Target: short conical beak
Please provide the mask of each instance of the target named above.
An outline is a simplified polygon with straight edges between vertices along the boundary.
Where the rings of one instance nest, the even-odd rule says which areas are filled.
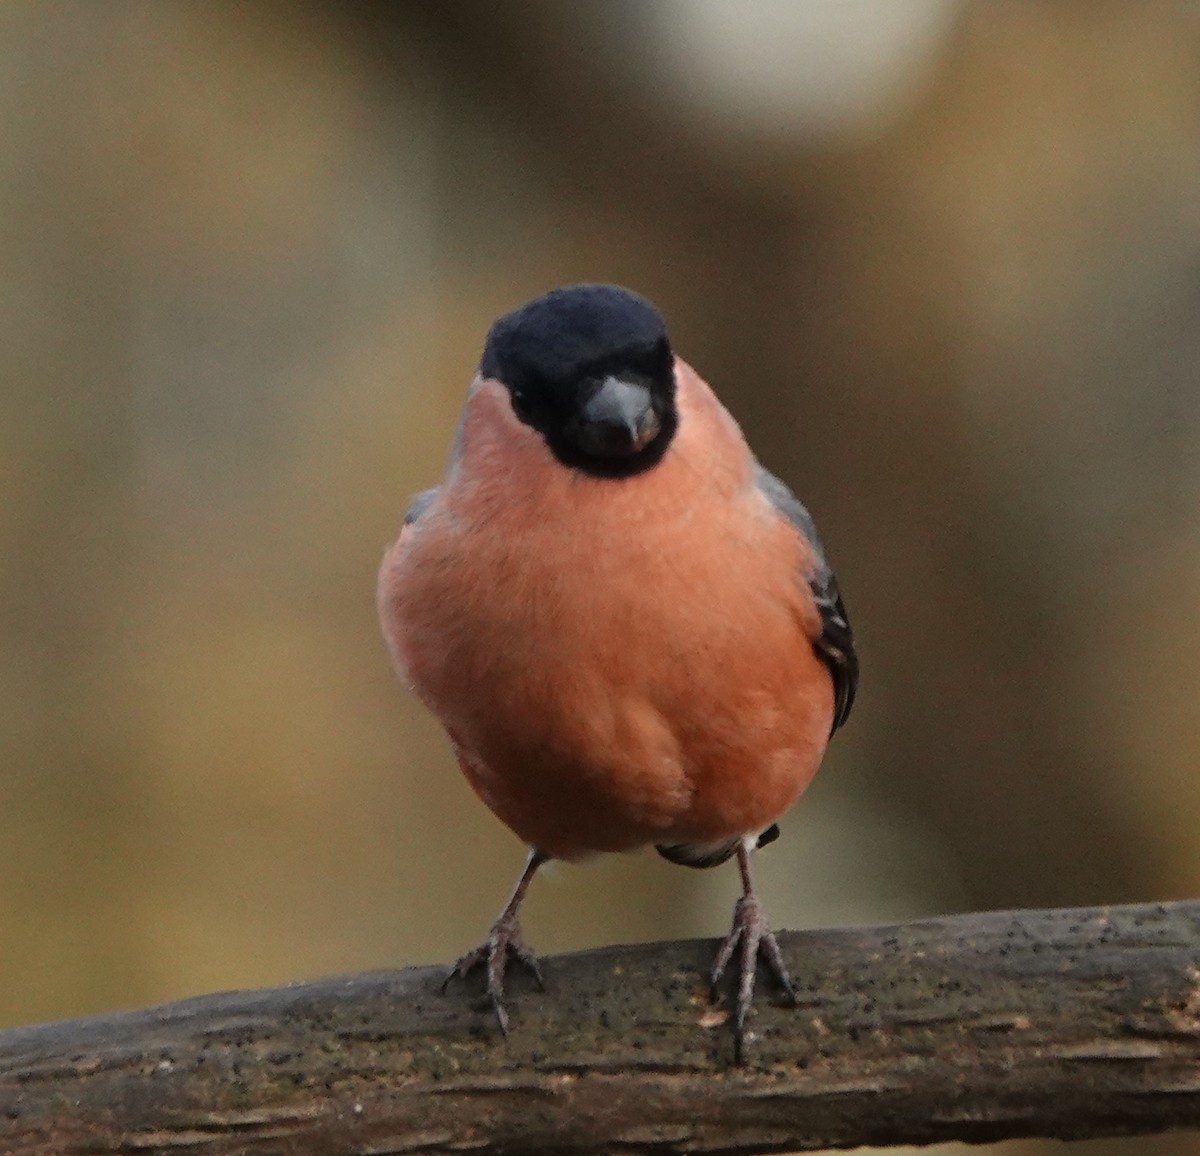
[[[586,453],[602,457],[623,457],[635,454],[647,445],[659,433],[660,423],[652,405],[652,394],[645,386],[610,376],[605,378],[599,389],[584,406],[576,433],[577,442]]]

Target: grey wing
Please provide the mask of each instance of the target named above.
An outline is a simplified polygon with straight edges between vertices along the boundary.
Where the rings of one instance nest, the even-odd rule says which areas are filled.
[[[417,521],[432,502],[438,493],[438,488],[434,487],[419,493],[415,496],[404,516],[403,526],[408,527]]]
[[[859,677],[859,668],[852,631],[834,574],[830,568],[813,521],[807,510],[785,483],[758,464],[756,470],[756,484],[773,505],[806,539],[816,555],[816,566],[808,581],[820,615],[822,633],[814,642],[815,648],[830,670],[835,690],[835,705],[832,730],[836,730],[846,721],[854,701]]]

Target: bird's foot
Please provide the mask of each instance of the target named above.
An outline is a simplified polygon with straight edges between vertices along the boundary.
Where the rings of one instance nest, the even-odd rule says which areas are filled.
[[[797,1002],[797,995],[785,966],[776,937],[769,929],[763,907],[754,893],[747,893],[737,901],[730,932],[721,943],[714,961],[711,974],[711,997],[714,1002],[719,998],[718,986],[738,947],[737,984],[733,1020],[736,1064],[745,1063],[746,1049],[745,1028],[751,1007],[758,960],[761,954],[772,975],[793,1005]]]
[[[503,1034],[508,1035],[508,1018],[504,995],[504,979],[507,966],[510,957],[531,973],[540,990],[546,990],[535,953],[523,942],[515,915],[505,911],[492,927],[486,940],[479,946],[460,958],[447,975],[442,985],[443,994],[455,977],[466,978],[475,968],[482,965],[485,969],[486,981],[485,990]]]

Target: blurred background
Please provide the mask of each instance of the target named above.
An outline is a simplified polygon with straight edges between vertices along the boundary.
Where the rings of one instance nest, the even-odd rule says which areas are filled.
[[[439,728],[393,677],[374,619],[374,572],[412,493],[437,481],[488,322],[534,293],[570,280],[612,280],[638,288],[664,309],[677,348],[716,386],[763,459],[804,497],[822,529],[859,636],[864,678],[854,715],[758,871],[777,928],[898,919],[957,909],[1152,900],[1200,893],[1200,5],[1179,0],[438,0],[388,3],[7,0],[0,13],[0,1022],[17,1023],[341,971],[451,959],[481,937],[521,866],[522,849],[461,781]],[[688,873],[645,853],[548,871],[526,905],[528,939],[544,952],[621,941],[724,933],[737,890],[735,872]],[[1196,1137],[1093,1144],[1093,1152],[1199,1152]]]

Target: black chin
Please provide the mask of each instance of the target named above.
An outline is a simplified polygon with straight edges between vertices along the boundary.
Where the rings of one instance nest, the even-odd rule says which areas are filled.
[[[593,477],[615,479],[629,478],[653,468],[662,460],[676,431],[678,418],[673,408],[661,417],[661,427],[656,437],[635,453],[597,454],[586,450],[573,441],[563,436],[546,435],[547,444],[557,460],[564,465]]]

